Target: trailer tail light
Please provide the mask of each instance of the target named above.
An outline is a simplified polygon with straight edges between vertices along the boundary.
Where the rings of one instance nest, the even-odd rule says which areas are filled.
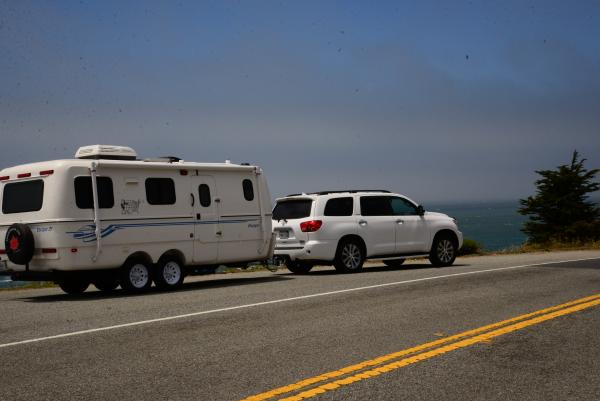
[[[47,254],[52,254],[57,253],[57,249],[55,248],[42,248],[42,253]]]
[[[10,178],[10,176],[0,176],[0,181],[2,181],[9,180]]]
[[[318,231],[321,227],[323,222],[320,220],[311,220],[304,222],[300,223],[300,227],[302,232],[314,232]]]
[[[31,173],[22,173],[17,175],[17,178],[26,178],[31,177]]]
[[[6,254],[6,250],[4,249],[0,249],[0,255],[2,255]]]
[[[180,175],[184,176],[188,175],[188,171],[186,170],[180,170]]]
[[[40,175],[42,176],[46,176],[51,175],[54,173],[54,170],[43,170],[45,171],[40,171]]]

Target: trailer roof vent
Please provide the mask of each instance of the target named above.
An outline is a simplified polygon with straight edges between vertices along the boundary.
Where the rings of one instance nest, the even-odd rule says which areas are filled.
[[[75,158],[82,159],[98,159],[121,160],[136,160],[137,156],[136,152],[132,148],[124,146],[98,145],[90,145],[86,146],[80,147],[75,154]]]

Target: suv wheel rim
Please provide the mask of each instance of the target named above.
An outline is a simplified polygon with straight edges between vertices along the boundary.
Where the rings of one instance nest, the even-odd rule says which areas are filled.
[[[347,243],[344,247],[342,251],[342,260],[344,264],[347,268],[352,270],[356,269],[360,265],[361,257],[361,252],[358,246],[352,243]]]
[[[454,247],[451,241],[447,239],[443,239],[438,243],[437,250],[438,257],[441,262],[445,263],[449,263],[452,259],[454,255]]]
[[[142,264],[136,264],[130,269],[129,274],[129,280],[133,287],[140,289],[146,286],[149,280],[149,274],[148,270],[146,266]]]
[[[181,269],[178,263],[174,261],[168,261],[164,266],[162,273],[163,278],[165,282],[169,285],[174,285],[178,283],[181,277]]]

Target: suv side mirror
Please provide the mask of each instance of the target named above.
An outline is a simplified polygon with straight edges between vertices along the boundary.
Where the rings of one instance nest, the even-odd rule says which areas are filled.
[[[417,213],[419,216],[423,216],[425,212],[425,210],[422,205],[419,205],[417,208]]]

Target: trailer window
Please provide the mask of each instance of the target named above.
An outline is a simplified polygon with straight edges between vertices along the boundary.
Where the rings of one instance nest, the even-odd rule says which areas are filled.
[[[244,179],[242,183],[243,188],[243,192],[245,200],[250,201],[254,200],[254,193],[252,181],[248,179]]]
[[[23,182],[9,183],[4,186],[2,208],[2,212],[5,214],[20,213],[38,211],[42,208],[43,200],[44,184],[42,180],[24,181]]]
[[[145,185],[147,202],[152,205],[170,205],[175,204],[176,200],[175,187],[174,181],[170,178],[147,178],[145,181]]]
[[[208,185],[206,184],[201,184],[198,189],[199,195],[199,201],[201,206],[203,207],[207,207],[211,205],[211,200],[210,189]]]
[[[79,209],[93,209],[94,205],[93,200],[93,193],[91,177],[89,176],[82,176],[74,178],[74,184],[76,204]],[[96,177],[98,196],[99,208],[112,208],[114,205],[114,201],[113,184],[111,178],[107,177]]]

